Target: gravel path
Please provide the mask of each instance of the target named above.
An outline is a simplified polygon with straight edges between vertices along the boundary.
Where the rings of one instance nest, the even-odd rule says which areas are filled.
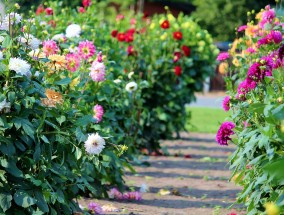
[[[215,135],[205,134],[193,134],[181,133],[182,138],[178,140],[164,141],[162,145],[168,149],[170,156],[153,156],[144,158],[150,163],[149,167],[136,166],[137,174],[127,173],[125,177],[126,184],[131,188],[138,190],[141,184],[146,184],[149,188],[149,192],[143,194],[143,200],[138,202],[116,201],[83,199],[79,202],[85,207],[91,201],[97,201],[100,205],[111,204],[121,210],[119,213],[107,213],[110,214],[128,214],[135,215],[142,214],[153,215],[155,214],[168,215],[226,215],[235,212],[239,215],[245,213],[240,205],[234,205],[231,209],[227,209],[235,200],[237,194],[241,188],[236,186],[231,182],[227,182],[230,176],[230,172],[227,165],[228,157],[234,150],[234,146],[222,147],[217,144],[214,139]],[[160,189],[165,189],[162,193]]]

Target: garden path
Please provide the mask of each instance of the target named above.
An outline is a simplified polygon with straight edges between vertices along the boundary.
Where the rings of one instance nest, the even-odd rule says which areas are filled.
[[[120,209],[120,213],[107,213],[110,214],[125,214],[138,215],[142,214],[153,215],[155,214],[168,215],[226,215],[235,212],[239,215],[246,213],[241,210],[241,205],[234,205],[232,209],[225,209],[234,202],[237,194],[240,190],[240,187],[235,186],[233,182],[227,182],[230,176],[230,172],[227,165],[228,157],[234,150],[234,146],[222,147],[215,142],[215,135],[209,134],[185,133],[181,133],[181,139],[164,141],[162,146],[167,148],[170,156],[152,156],[145,158],[151,165],[147,167],[136,166],[137,174],[126,173],[125,180],[129,187],[134,187],[137,191],[141,184],[147,184],[149,188],[149,192],[143,193],[142,200],[137,202],[114,201],[102,200],[94,200],[101,205],[110,204]],[[86,199],[79,201],[85,208],[92,199]],[[159,191],[164,188],[163,192]]]

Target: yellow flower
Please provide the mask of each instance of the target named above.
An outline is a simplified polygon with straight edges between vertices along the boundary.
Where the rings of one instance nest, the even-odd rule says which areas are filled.
[[[236,67],[239,67],[240,66],[239,61],[237,58],[234,58],[232,62]]]
[[[275,203],[271,202],[267,202],[265,205],[267,215],[280,215],[280,211],[279,208]]]
[[[78,76],[77,78],[73,79],[70,84],[70,86],[73,90],[74,88],[74,87],[78,85],[80,82],[80,80]]]
[[[167,16],[169,21],[172,22],[173,22],[177,19],[171,14],[168,14]]]
[[[227,62],[221,62],[219,65],[219,72],[221,75],[225,75],[228,71],[228,67],[229,67]]]
[[[255,18],[259,20],[263,17],[262,16],[263,11],[258,13],[257,13]]]
[[[46,64],[50,70],[49,73],[53,73],[57,70],[65,69],[66,67],[66,61],[65,56],[56,54],[55,54],[48,56],[48,59],[51,61],[46,63]]]
[[[258,27],[250,24],[248,25],[247,26],[247,27],[245,31],[245,35],[248,36],[254,36],[256,32],[257,28]]]
[[[166,32],[164,33],[160,36],[161,41],[162,40],[166,40],[166,39],[168,35]]]

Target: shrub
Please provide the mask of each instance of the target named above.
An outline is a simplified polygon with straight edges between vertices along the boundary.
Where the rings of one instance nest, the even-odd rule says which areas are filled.
[[[235,125],[235,132],[237,137],[233,138],[233,142],[237,145],[237,149],[231,157],[231,169],[234,171],[232,177],[236,183],[244,187],[237,200],[246,204],[248,214],[260,214],[266,210],[269,215],[271,208],[281,207],[277,214],[282,214],[284,206],[283,179],[279,179],[279,163],[283,158],[283,144],[284,140],[283,125],[283,114],[284,110],[283,99],[283,83],[284,79],[283,72],[283,30],[282,26],[283,16],[275,15],[277,11],[266,5],[266,8],[256,15],[257,23],[253,25],[254,22],[250,22],[245,26],[241,26],[238,30],[240,35],[244,33],[233,45],[230,51],[229,62],[230,68],[227,79],[228,92],[229,96],[224,101],[225,110],[232,109],[231,119]],[[218,140],[225,140],[226,144],[230,139],[228,131],[226,132],[223,125],[222,129],[218,133]]]

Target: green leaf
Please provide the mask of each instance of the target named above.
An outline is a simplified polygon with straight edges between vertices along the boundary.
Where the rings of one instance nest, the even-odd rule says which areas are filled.
[[[44,213],[48,213],[49,212],[49,208],[44,197],[42,193],[38,191],[35,192],[35,197],[37,200],[37,202],[36,203],[40,210],[44,212]]]
[[[79,142],[84,142],[86,139],[86,137],[82,131],[80,127],[77,127],[75,133],[76,137]]]
[[[0,195],[0,205],[3,211],[4,212],[8,210],[11,206],[12,195],[5,193],[6,194],[2,193]]]
[[[39,161],[41,154],[41,150],[40,145],[41,144],[37,143],[36,142],[35,151],[33,155],[34,162],[35,160],[36,162]]]
[[[12,45],[12,41],[10,37],[10,36],[7,35],[4,39],[4,41],[2,43],[2,47],[4,48],[8,48]]]
[[[72,80],[68,77],[65,78],[59,81],[54,82],[55,85],[66,85],[70,83],[71,83]]]
[[[66,121],[66,117],[62,115],[62,116],[56,118],[56,119],[60,125],[60,127],[62,123]]]
[[[82,152],[80,148],[76,147],[75,154],[76,159],[79,160],[81,158],[82,154]]]
[[[26,208],[30,206],[35,204],[36,203],[36,199],[35,199],[30,196],[25,192],[24,191],[20,191],[18,190],[14,195],[14,200],[16,204],[22,207]]]
[[[7,169],[5,170],[12,175],[16,177],[23,177],[23,175],[22,171],[18,169],[14,160],[10,160],[8,161],[5,159],[1,159],[1,166]]]

